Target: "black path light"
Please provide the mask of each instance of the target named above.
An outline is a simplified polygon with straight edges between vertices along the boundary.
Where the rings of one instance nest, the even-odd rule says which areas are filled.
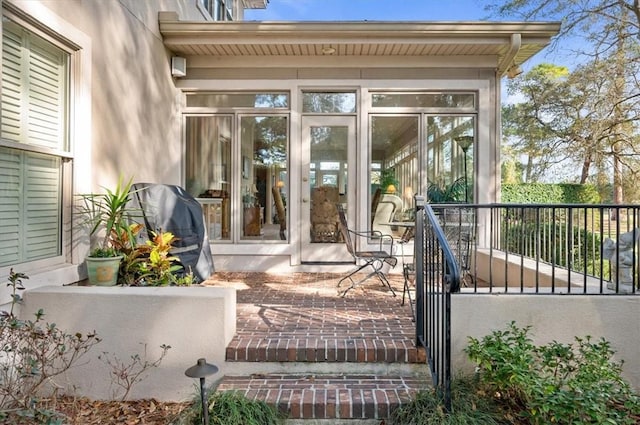
[[[200,382],[200,390],[202,409],[202,425],[209,425],[208,414],[208,409],[205,400],[206,400],[205,393],[205,377],[212,375],[218,372],[219,368],[212,364],[208,364],[205,358],[201,358],[197,360],[196,365],[192,366],[185,371],[185,375],[192,378],[199,378]]]

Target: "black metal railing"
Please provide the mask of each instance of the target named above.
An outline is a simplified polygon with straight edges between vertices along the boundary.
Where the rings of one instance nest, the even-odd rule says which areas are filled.
[[[449,244],[456,258],[461,275],[463,291],[482,293],[507,293],[620,294],[639,293],[640,251],[637,246],[640,236],[640,205],[531,204],[492,204],[486,205],[452,204],[432,206]]]
[[[476,205],[467,204],[425,205],[423,197],[416,197],[415,237],[416,301],[416,345],[425,347],[434,387],[443,394],[446,410],[451,409],[451,294],[460,291],[475,293],[564,294],[639,294],[640,251],[638,247],[640,240],[640,205],[590,205],[558,204],[526,205],[504,204]]]
[[[451,411],[451,293],[457,291],[460,284],[459,268],[438,220],[430,206],[424,204],[424,199],[416,196],[415,266],[416,270],[416,344],[425,348],[434,386],[443,396],[446,410]]]

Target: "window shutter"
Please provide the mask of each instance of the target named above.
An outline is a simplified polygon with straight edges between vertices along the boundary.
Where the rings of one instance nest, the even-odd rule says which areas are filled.
[[[20,218],[21,192],[20,188],[21,160],[19,151],[4,148],[0,148],[0,198],[2,201],[0,204],[0,266],[15,264],[20,259]]]
[[[23,75],[22,67],[24,63],[22,46],[23,42],[20,28],[10,24],[9,22],[4,22],[2,45],[2,96],[1,135],[3,139],[19,143],[22,139],[22,130],[21,119],[22,109]]]
[[[60,256],[62,251],[62,160],[56,152],[68,150],[67,136],[68,54],[51,43],[6,19],[3,23],[2,51],[1,136],[2,140],[51,150],[51,154],[40,153],[0,146],[0,267]]]
[[[25,260],[32,260],[60,255],[61,225],[60,221],[61,201],[60,197],[61,191],[61,162],[60,158],[50,156],[25,153],[25,171],[26,186],[24,202],[25,206]]]
[[[30,33],[11,23],[7,23],[3,29],[2,76],[2,139],[57,150],[66,150],[66,93],[68,92],[67,67],[68,54],[46,41]]]
[[[28,96],[28,114],[29,118],[27,135],[29,144],[61,150],[65,150],[64,142],[64,132],[65,114],[64,107],[65,103],[66,83],[65,78],[66,70],[63,53],[41,39],[32,38],[30,48]]]

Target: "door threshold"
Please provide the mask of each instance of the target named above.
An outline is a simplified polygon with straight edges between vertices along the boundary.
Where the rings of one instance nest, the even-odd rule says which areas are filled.
[[[356,263],[354,262],[334,261],[302,261],[301,264],[304,265],[352,265]]]

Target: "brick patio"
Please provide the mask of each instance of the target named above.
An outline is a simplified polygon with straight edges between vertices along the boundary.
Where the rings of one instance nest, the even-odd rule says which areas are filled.
[[[399,296],[395,297],[375,279],[369,279],[363,287],[350,291],[344,299],[337,295],[336,284],[342,274],[296,273],[284,275],[261,273],[215,273],[207,284],[237,287],[237,332],[226,351],[227,362],[234,362],[243,373],[236,376],[224,376],[217,390],[240,390],[250,397],[265,400],[287,413],[291,419],[329,420],[334,424],[338,420],[378,422],[388,417],[390,410],[410,398],[411,394],[429,382],[424,350],[416,348],[414,342],[415,329],[409,306],[401,306],[402,282],[400,275],[391,275],[391,282]]]

